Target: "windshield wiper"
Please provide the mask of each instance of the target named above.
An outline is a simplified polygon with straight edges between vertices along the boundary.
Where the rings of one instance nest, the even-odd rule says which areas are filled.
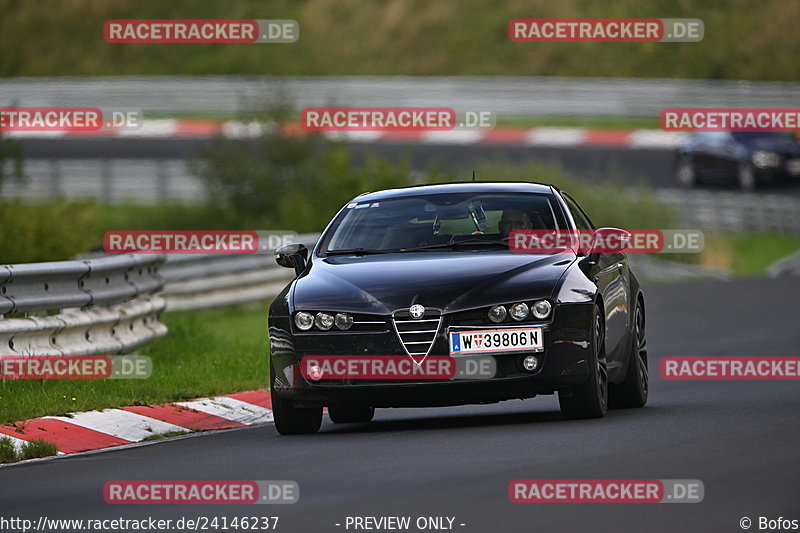
[[[406,248],[402,248],[400,251],[404,252],[446,249],[452,250],[465,245],[467,246],[472,245],[499,245],[508,246],[508,240],[492,240],[470,239],[466,239],[464,240],[456,241],[444,243],[440,243]]]
[[[329,250],[325,253],[326,256],[343,255],[370,255],[391,253],[395,253],[399,250],[380,250],[374,249],[356,248],[351,249]]]

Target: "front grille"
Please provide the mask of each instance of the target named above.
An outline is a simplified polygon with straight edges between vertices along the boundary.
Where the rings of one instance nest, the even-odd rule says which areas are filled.
[[[392,320],[396,334],[407,354],[413,356],[424,356],[429,353],[434,342],[441,323],[441,311],[437,309],[427,309],[422,319],[412,319],[408,309],[397,310],[393,315]]]

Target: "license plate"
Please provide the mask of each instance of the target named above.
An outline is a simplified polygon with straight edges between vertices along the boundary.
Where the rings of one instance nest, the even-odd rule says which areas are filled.
[[[800,174],[800,159],[792,159],[794,160],[789,160],[787,163],[787,169],[789,173],[793,175],[797,175]]]
[[[477,353],[495,352],[538,351],[543,350],[543,335],[541,326],[530,328],[513,328],[478,330],[450,332],[450,352],[453,356]]]

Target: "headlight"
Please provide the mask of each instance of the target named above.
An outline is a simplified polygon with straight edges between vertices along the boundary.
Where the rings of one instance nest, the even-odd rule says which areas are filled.
[[[780,165],[780,157],[778,153],[767,151],[757,151],[753,153],[752,160],[753,164],[758,167],[776,167]]]
[[[500,323],[505,319],[507,315],[507,311],[505,307],[500,305],[491,307],[488,313],[488,316],[491,321],[495,323]]]
[[[510,307],[510,311],[511,317],[515,320],[519,321],[523,320],[528,317],[529,311],[527,304],[523,303],[515,303]]]
[[[314,322],[317,328],[324,331],[330,330],[335,321],[334,316],[328,313],[321,312],[317,314]]]
[[[335,320],[335,324],[338,329],[343,330],[347,330],[351,328],[353,324],[353,317],[346,313],[337,313]]]
[[[538,319],[544,319],[548,317],[551,311],[552,306],[548,300],[539,300],[532,306],[531,311],[534,317]]]
[[[310,313],[304,312],[298,312],[295,316],[294,321],[297,328],[304,331],[310,330],[314,323],[314,317]]]

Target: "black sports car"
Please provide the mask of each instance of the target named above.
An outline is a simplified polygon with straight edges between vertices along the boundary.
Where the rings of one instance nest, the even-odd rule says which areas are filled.
[[[303,244],[288,244],[275,251],[278,264],[295,269],[296,277],[276,298],[270,308],[270,385],[276,428],[282,434],[317,432],[325,405],[333,422],[369,422],[376,407],[422,407],[494,402],[558,393],[561,410],[567,418],[603,417],[608,407],[641,407],[647,402],[648,380],[644,297],[624,253],[579,252],[566,249],[553,253],[519,253],[508,246],[508,234],[513,230],[595,230],[590,220],[573,199],[553,186],[533,183],[468,182],[399,188],[364,194],[349,202],[332,220],[310,254]],[[381,375],[324,374],[313,361],[360,358],[413,359],[417,365],[428,357],[444,362],[481,358],[492,363],[491,374],[464,380],[452,375],[386,379]],[[596,232],[627,234],[622,230],[604,228]]]
[[[736,184],[743,191],[751,191],[760,183],[775,182],[783,180],[796,181],[800,179],[800,144],[792,134],[777,132],[699,132],[692,135],[687,142],[682,145],[677,154],[676,173],[679,183],[687,188],[702,183]]]

